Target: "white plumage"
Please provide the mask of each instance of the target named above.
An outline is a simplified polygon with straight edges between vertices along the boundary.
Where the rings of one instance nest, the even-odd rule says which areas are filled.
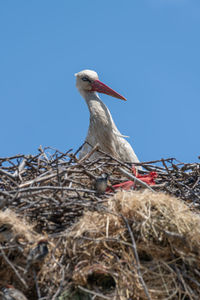
[[[125,140],[123,135],[119,131],[116,126],[112,118],[111,114],[109,110],[99,97],[97,92],[104,93],[123,100],[127,100],[125,98],[98,80],[98,76],[96,72],[91,70],[85,70],[76,74],[76,85],[79,91],[87,103],[90,114],[90,122],[87,136],[85,142],[87,142],[94,147],[98,143],[99,143],[101,150],[111,155],[120,160],[128,162],[139,162],[139,161],[134,151],[129,143]],[[83,147],[80,153],[80,158],[87,154],[92,148],[86,143]],[[98,155],[96,152],[93,157]]]

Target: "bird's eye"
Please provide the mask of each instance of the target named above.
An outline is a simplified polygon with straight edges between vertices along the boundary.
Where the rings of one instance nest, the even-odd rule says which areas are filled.
[[[86,77],[82,77],[83,82],[84,81],[86,81],[90,82],[90,80]]]

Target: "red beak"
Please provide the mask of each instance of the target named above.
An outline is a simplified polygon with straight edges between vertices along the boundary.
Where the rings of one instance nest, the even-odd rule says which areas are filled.
[[[121,95],[100,81],[99,80],[95,80],[91,83],[92,89],[91,91],[95,91],[97,92],[106,94],[116,98],[121,99],[126,101],[126,98]]]

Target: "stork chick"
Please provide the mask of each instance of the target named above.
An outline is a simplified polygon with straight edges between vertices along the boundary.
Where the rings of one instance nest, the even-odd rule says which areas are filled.
[[[83,147],[80,153],[80,158],[82,157],[90,151],[91,151],[91,146],[94,147],[97,143],[100,145],[100,149],[116,158],[126,162],[138,163],[139,161],[134,151],[129,143],[125,140],[123,135],[119,131],[116,126],[108,109],[98,96],[97,92],[106,94],[119,99],[126,100],[125,98],[100,81],[96,72],[91,70],[85,70],[76,74],[76,86],[83,97],[87,103],[90,114],[90,122],[87,136]],[[94,153],[91,157],[93,158],[97,156],[97,153]]]

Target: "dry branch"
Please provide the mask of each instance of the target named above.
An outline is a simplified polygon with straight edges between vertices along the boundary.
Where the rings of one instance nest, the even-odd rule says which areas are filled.
[[[10,242],[1,243],[0,247],[2,263],[9,265],[12,270],[8,277],[8,283],[12,283],[13,277],[17,288],[21,288],[30,300],[36,299],[41,295],[41,299],[52,300],[64,299],[64,292],[68,295],[83,292],[97,299],[143,299],[169,299],[174,297],[194,299],[200,298],[200,263],[198,257],[200,239],[198,235],[197,228],[200,205],[200,163],[182,163],[173,158],[137,163],[144,169],[142,173],[157,172],[156,185],[151,187],[139,180],[132,172],[132,164],[122,162],[103,152],[96,145],[89,154],[80,160],[76,156],[81,147],[73,154],[71,149],[64,153],[54,149],[40,147],[37,155],[18,155],[6,158],[0,158],[0,206],[3,212],[7,207],[18,215],[20,219],[25,219],[32,224],[34,233],[47,237],[50,241],[50,253],[48,258],[35,275],[35,282],[21,276],[20,269],[24,267],[15,245]],[[118,198],[120,194],[108,193],[100,195],[95,191],[95,180],[103,173],[109,173],[110,186],[129,180],[137,181],[136,191],[150,190],[148,202],[142,198],[134,199],[129,199],[130,191]],[[180,198],[180,200],[170,198],[153,200],[160,191]],[[24,242],[19,246],[25,251],[20,256],[26,258],[26,249],[31,246]],[[102,155],[91,161],[91,155],[96,151]],[[4,285],[0,269],[0,288]],[[104,280],[109,286],[109,291],[103,286]],[[71,231],[81,224],[76,231]],[[185,216],[181,210],[186,210]],[[190,214],[192,221],[188,221]],[[192,236],[189,232],[196,232]],[[133,269],[133,260],[136,265]],[[134,281],[134,290],[131,286]],[[19,263],[19,268],[14,267]]]

